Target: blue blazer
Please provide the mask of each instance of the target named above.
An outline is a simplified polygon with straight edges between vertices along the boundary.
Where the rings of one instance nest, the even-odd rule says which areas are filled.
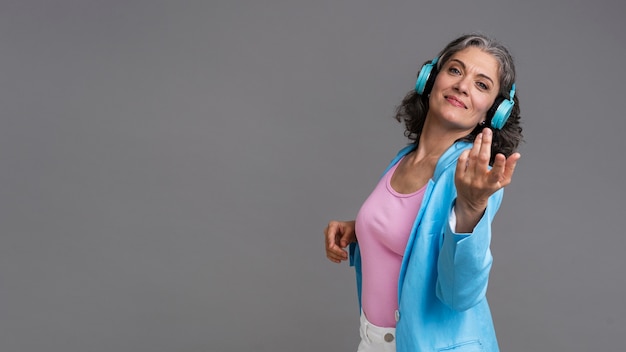
[[[471,234],[457,234],[450,228],[449,219],[456,197],[454,179],[457,160],[463,150],[471,148],[472,144],[467,142],[456,142],[439,159],[433,176],[426,188],[422,205],[415,220],[406,248],[398,280],[398,296],[399,308],[396,312],[396,352],[447,351],[461,352],[466,351],[499,351],[489,307],[486,298],[489,273],[492,263],[492,256],[490,251],[491,223],[501,203],[503,190],[499,190],[490,197],[485,213]],[[361,304],[361,259],[358,243],[352,243],[349,248],[351,264],[356,270],[359,305]],[[404,156],[416,148],[414,143],[401,150],[386,169],[385,173]]]

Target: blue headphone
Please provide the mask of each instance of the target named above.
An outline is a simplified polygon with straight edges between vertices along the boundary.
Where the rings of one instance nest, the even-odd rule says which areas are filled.
[[[509,94],[509,100],[499,95],[487,113],[487,120],[489,120],[492,127],[496,129],[502,129],[511,113],[514,105],[514,98],[516,86],[514,82]],[[437,68],[436,64],[440,58],[436,57],[429,63],[423,65],[418,75],[415,86],[415,90],[418,95],[428,95],[432,89],[437,73]]]

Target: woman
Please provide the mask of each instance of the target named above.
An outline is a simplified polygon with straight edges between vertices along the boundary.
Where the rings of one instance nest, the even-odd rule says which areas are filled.
[[[515,151],[522,138],[518,102],[515,92],[515,71],[512,58],[505,46],[482,34],[463,35],[449,43],[435,59],[425,64],[418,75],[415,91],[409,93],[398,108],[396,118],[406,124],[406,135],[413,143],[400,151],[360,210],[355,221],[331,221],[325,231],[327,259],[337,263],[348,259],[356,267],[361,319],[359,351],[499,351],[490,311],[485,297],[492,258],[489,247],[491,236],[491,223],[502,199],[503,187],[509,184],[520,154]]]

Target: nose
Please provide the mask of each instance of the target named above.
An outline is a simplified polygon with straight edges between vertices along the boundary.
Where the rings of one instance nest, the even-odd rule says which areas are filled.
[[[469,81],[467,77],[460,77],[456,82],[453,87],[455,90],[461,94],[466,95],[468,94]]]

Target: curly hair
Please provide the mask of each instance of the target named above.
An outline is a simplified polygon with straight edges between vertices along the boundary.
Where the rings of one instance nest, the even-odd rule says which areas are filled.
[[[499,64],[499,76],[500,90],[499,95],[509,100],[509,93],[515,81],[515,68],[513,59],[506,47],[492,38],[480,33],[465,34],[451,42],[437,55],[439,59],[434,70],[438,71],[454,54],[469,47],[476,47],[493,56]],[[400,122],[405,121],[405,136],[415,143],[418,143],[423,129],[429,107],[429,100],[428,95],[420,95],[414,90],[406,95],[396,110],[395,118]],[[502,153],[507,157],[514,153],[523,139],[522,130],[520,123],[520,115],[519,100],[517,94],[513,97],[514,105],[510,115],[504,126],[500,129],[492,128],[493,133],[492,150],[490,164],[493,164],[496,153]],[[484,127],[491,126],[491,118],[488,113],[488,119],[485,125],[479,124],[466,136],[459,139],[459,141],[473,142],[478,133],[482,131]]]

